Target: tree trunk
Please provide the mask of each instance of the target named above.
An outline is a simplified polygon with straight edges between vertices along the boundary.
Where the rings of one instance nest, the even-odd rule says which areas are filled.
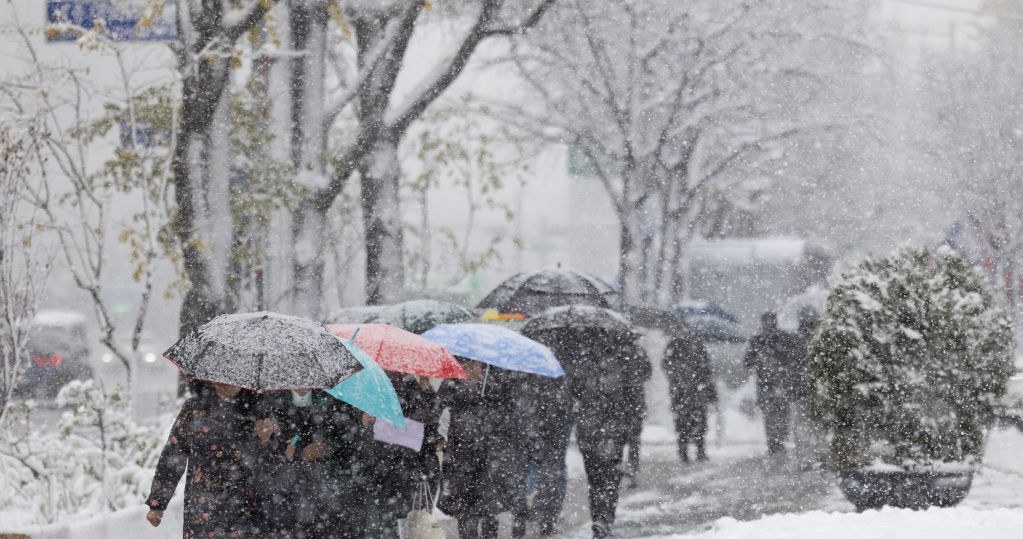
[[[327,146],[326,133],[322,122],[325,100],[325,73],[326,37],[329,18],[325,2],[312,2],[305,6],[293,5],[290,11],[290,36],[293,50],[302,52],[291,59],[290,86],[291,110],[290,155],[292,164],[298,172],[299,181],[307,181],[306,187],[314,192],[323,187],[327,173],[324,155]],[[325,258],[324,253],[326,225],[330,202],[314,195],[302,201],[292,219],[292,272],[293,282],[291,308],[294,314],[320,320]]]
[[[361,199],[366,240],[366,282],[367,304],[382,304],[400,301],[404,295],[403,237],[399,195],[400,181],[400,168],[398,160],[398,137],[391,132],[378,138],[373,147],[360,163]]]
[[[183,99],[179,133],[175,145],[172,164],[175,186],[175,199],[178,206],[176,228],[183,253],[183,266],[191,285],[181,305],[179,335],[186,335],[217,315],[229,311],[225,283],[227,258],[230,252],[230,215],[227,194],[210,190],[215,186],[226,187],[226,178],[211,178],[214,172],[219,174],[226,170],[227,164],[213,161],[228,158],[222,146],[228,144],[226,139],[218,141],[217,137],[222,135],[215,127],[218,116],[222,118],[229,72],[226,60],[199,62],[194,74],[185,77],[183,84]],[[228,244],[223,246],[223,234],[214,234],[215,229],[226,225]],[[226,215],[210,215],[211,210],[222,212],[228,207]]]
[[[292,235],[294,239],[292,255],[294,275],[292,308],[295,314],[320,320],[325,258],[323,254],[328,208],[316,207],[312,201],[304,201],[294,216]]]

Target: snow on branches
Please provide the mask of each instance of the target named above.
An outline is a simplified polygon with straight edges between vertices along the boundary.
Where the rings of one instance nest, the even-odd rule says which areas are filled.
[[[931,252],[924,249],[909,249],[887,258],[868,259],[844,275],[830,293],[826,314],[810,347],[809,366],[812,411],[833,431],[832,455],[839,467],[860,466],[874,460],[908,468],[928,463],[962,461],[981,454],[985,430],[994,420],[1007,380],[1013,371],[1013,337],[1010,317],[998,301],[982,272],[946,248]]]

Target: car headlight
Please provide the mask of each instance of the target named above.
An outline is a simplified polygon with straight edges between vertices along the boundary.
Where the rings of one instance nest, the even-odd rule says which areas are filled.
[[[104,363],[110,363],[113,361],[114,357],[112,353],[106,352],[108,353],[104,353],[101,357],[101,361]]]
[[[150,352],[145,354],[143,358],[145,362],[149,363],[153,363],[157,360],[157,355],[152,352]]]

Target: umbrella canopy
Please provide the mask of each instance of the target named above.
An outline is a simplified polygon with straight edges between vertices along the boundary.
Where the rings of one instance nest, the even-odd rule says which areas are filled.
[[[355,334],[355,344],[366,353],[384,370],[407,373],[436,378],[465,378],[466,374],[456,359],[439,344],[415,334],[387,324],[332,324],[325,327],[334,334],[343,339],[351,339]]]
[[[498,325],[479,323],[465,323],[463,324],[441,324],[424,333],[424,337],[442,345],[452,354],[509,370],[537,374],[549,377],[563,376],[564,370],[549,348],[518,333]]]
[[[333,387],[358,369],[360,363],[339,340],[320,324],[311,320],[269,312],[257,312],[220,315],[178,341],[163,354],[184,372],[197,379],[230,384],[254,390],[267,390]]]
[[[590,329],[602,330],[610,333],[623,334],[634,334],[633,326],[626,318],[619,313],[609,309],[587,305],[571,305],[552,308],[530,318],[522,329],[524,333],[531,334],[539,331],[563,328]]]
[[[350,351],[364,369],[347,378],[326,391],[331,395],[375,417],[385,420],[394,425],[404,428],[405,420],[396,391],[384,371],[362,350],[351,340],[335,339]]]
[[[619,301],[617,292],[602,279],[568,269],[552,268],[529,273],[520,273],[506,280],[500,284],[478,304],[477,308],[534,315],[552,307],[579,304],[610,308],[615,307]]]
[[[359,306],[342,308],[335,312],[327,318],[327,323],[352,324],[367,323],[376,322],[379,315],[384,310],[386,306],[382,305],[373,305],[371,306]]]
[[[408,301],[387,306],[382,309],[374,321],[391,324],[416,334],[421,334],[437,325],[467,322],[474,320],[475,316],[466,309],[457,304],[426,299]]]
[[[646,328],[657,329],[661,330],[671,335],[691,332],[678,312],[672,310],[643,305],[628,305],[625,310],[628,314],[628,318],[634,325]]]
[[[736,316],[725,310],[715,302],[696,301],[676,304],[675,309],[682,317],[689,328],[697,335],[706,341],[739,342],[746,340],[746,336],[741,327]]]

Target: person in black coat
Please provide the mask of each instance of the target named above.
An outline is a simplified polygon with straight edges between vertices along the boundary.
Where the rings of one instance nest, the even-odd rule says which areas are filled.
[[[399,399],[401,407],[407,419],[424,424],[424,437],[420,451],[375,440],[370,432],[364,437],[360,446],[359,457],[361,464],[360,496],[363,500],[362,513],[366,521],[363,537],[367,539],[398,539],[398,519],[404,518],[412,508],[413,499],[421,488],[439,474],[439,463],[436,456],[436,448],[438,439],[439,401],[427,378],[403,373],[388,373]]]
[[[513,536],[524,536],[525,520],[534,520],[538,525],[540,535],[553,535],[562,509],[567,488],[567,475],[566,456],[573,424],[572,415],[574,400],[569,387],[567,375],[555,378],[533,375],[522,375],[523,380],[515,394],[519,402],[516,408],[518,415],[528,421],[523,430],[527,433],[525,450],[526,460],[521,489],[514,516]],[[548,329],[525,335],[548,346],[560,360],[576,345],[576,340],[572,333],[563,329]],[[530,495],[533,500],[532,507],[528,508],[527,499]]]
[[[358,411],[321,390],[273,391],[265,395],[263,405],[264,417],[255,424],[262,446],[259,496],[268,532],[274,537],[347,539],[359,537],[363,527],[361,508],[355,502],[351,474],[355,462],[357,442],[363,431]],[[345,522],[345,527],[337,526],[337,522]]]
[[[442,485],[438,505],[442,511],[457,518],[460,539],[492,539],[497,537],[498,527],[497,514],[513,509],[521,475],[523,456],[515,415],[507,413],[512,407],[511,393],[513,384],[507,372],[492,366],[486,367],[476,361],[466,361],[464,365],[467,375],[467,380],[446,380],[440,390],[441,403],[450,409],[450,422],[444,456]]]
[[[708,354],[702,340],[696,335],[687,333],[673,339],[666,347],[662,361],[662,367],[668,380],[674,424],[678,439],[678,453],[682,462],[689,462],[688,445],[693,444],[696,450],[696,460],[706,461],[707,406],[718,399]]]
[[[603,331],[587,331],[580,336],[576,354],[567,354],[570,392],[576,401],[575,427],[578,444],[582,455],[589,488],[589,501],[593,535],[596,538],[608,537],[614,522],[622,473],[621,465],[627,432],[635,412],[626,406],[626,386],[635,353],[635,335],[613,335]]]
[[[796,344],[792,335],[783,331],[777,327],[776,313],[768,312],[761,316],[761,330],[751,338],[744,360],[745,367],[755,372],[757,379],[757,401],[763,413],[769,455],[779,455],[785,452],[784,441],[788,438],[790,427],[790,395],[793,355]]]
[[[146,505],[150,508],[146,519],[154,526],[158,526],[180,480],[187,470],[185,491],[183,535],[186,539],[204,537],[246,537],[260,533],[258,512],[255,506],[254,485],[257,440],[253,416],[245,413],[237,401],[241,387],[217,383],[211,391],[203,391],[186,401],[178,415],[159,459]]]
[[[626,429],[625,435],[626,453],[626,467],[623,474],[628,478],[630,488],[635,488],[640,461],[641,439],[643,424],[647,414],[647,409],[645,397],[645,384],[652,377],[652,366],[645,350],[635,342],[633,338],[620,338],[618,346],[625,347],[621,356],[626,361],[625,370],[625,380],[623,400],[625,409]]]

